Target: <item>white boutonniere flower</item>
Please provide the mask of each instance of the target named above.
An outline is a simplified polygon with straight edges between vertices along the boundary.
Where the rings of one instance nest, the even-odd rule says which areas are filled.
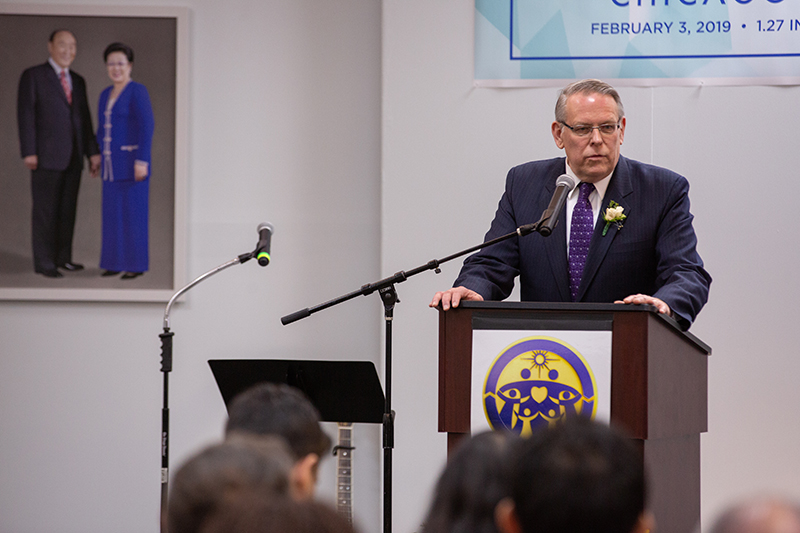
[[[622,221],[628,217],[623,212],[624,208],[615,201],[611,200],[607,209],[605,210],[604,217],[606,224],[601,235],[605,236],[611,224],[615,222],[619,231],[623,226]]]

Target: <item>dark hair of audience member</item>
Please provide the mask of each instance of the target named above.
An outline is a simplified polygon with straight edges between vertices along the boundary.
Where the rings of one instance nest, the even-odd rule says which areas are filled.
[[[499,501],[510,494],[509,481],[509,451],[513,443],[520,439],[514,434],[503,431],[486,431],[464,441],[450,458],[436,485],[433,500],[423,527],[424,533],[497,533],[494,517],[495,507]]]
[[[334,510],[326,505],[312,500],[297,501],[287,497],[266,499],[254,492],[244,491],[229,496],[213,513],[209,515],[199,529],[200,533],[355,533],[354,528]]]
[[[215,512],[219,504],[236,493],[247,491],[265,500],[288,497],[289,485],[288,477],[294,462],[286,444],[278,437],[236,435],[225,441],[205,448],[185,462],[177,471],[172,481],[168,507],[168,530],[172,533],[197,533],[205,517]]]
[[[562,533],[566,531],[583,531],[595,533],[629,533],[637,527],[644,512],[646,499],[646,484],[642,456],[631,440],[612,427],[581,417],[573,417],[550,428],[536,431],[530,438],[522,441],[515,454],[512,492],[515,514],[524,533]]]
[[[284,384],[264,383],[253,386],[236,396],[228,408],[229,416],[225,431],[227,435],[237,432],[265,435],[279,435],[285,439],[296,460],[302,459],[309,454],[315,454],[321,458],[325,456],[331,445],[330,439],[321,429],[319,412],[300,390]]]

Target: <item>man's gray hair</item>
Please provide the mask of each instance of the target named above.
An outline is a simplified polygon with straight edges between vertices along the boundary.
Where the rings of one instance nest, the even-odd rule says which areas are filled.
[[[624,117],[624,108],[619,93],[610,85],[602,81],[595,79],[584,79],[570,84],[562,89],[559,94],[555,108],[555,121],[562,123],[566,123],[566,104],[569,97],[575,94],[600,94],[612,97],[616,103],[617,109],[618,120]]]

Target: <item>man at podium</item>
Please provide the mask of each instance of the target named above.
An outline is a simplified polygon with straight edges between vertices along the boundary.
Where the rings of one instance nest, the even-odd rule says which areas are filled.
[[[446,310],[464,300],[502,300],[508,297],[519,275],[522,301],[561,302],[607,302],[654,305],[660,312],[675,318],[686,330],[706,302],[711,281],[696,250],[696,238],[688,195],[689,185],[685,178],[669,170],[620,156],[626,125],[623,105],[617,90],[600,80],[581,80],[563,88],[557,101],[551,131],[556,145],[565,152],[566,157],[530,162],[512,168],[507,175],[506,186],[485,241],[510,233],[523,225],[537,222],[556,195],[569,191],[551,236],[534,235],[507,240],[483,249],[467,258],[452,289],[434,294],[430,307],[441,305]]]

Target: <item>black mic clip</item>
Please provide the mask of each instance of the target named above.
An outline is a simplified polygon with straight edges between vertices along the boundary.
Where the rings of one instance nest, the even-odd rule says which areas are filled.
[[[542,232],[542,228],[539,227],[547,220],[541,220],[537,222],[524,225],[517,228],[516,232],[518,236],[523,237],[537,231]],[[549,235],[549,231],[547,234],[542,233],[543,237]]]

